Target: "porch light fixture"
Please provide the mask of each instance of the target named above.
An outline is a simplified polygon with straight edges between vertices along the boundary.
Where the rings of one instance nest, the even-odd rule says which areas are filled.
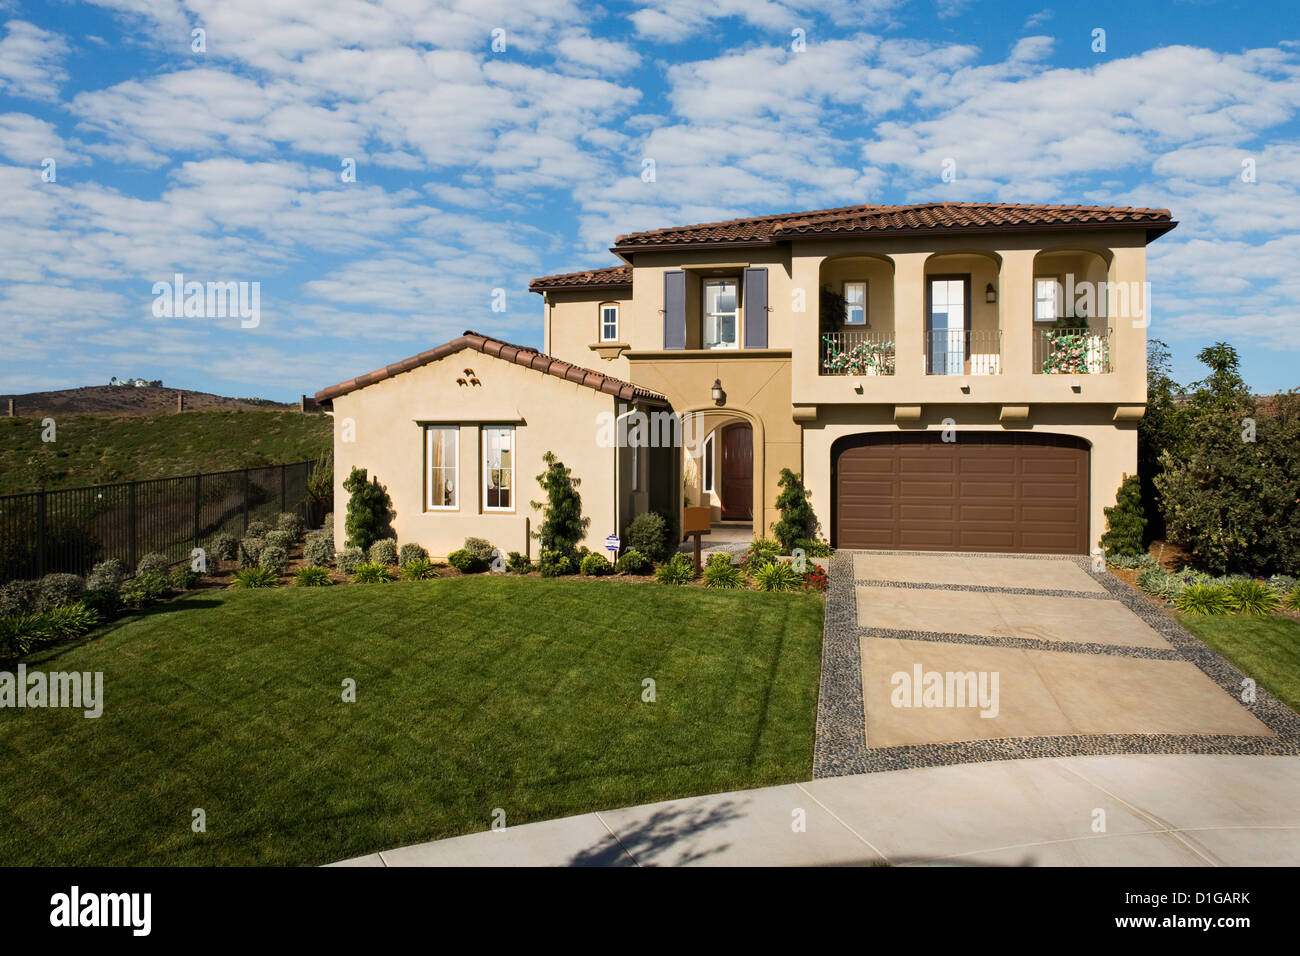
[[[726,397],[721,385],[720,379],[715,379],[711,391],[711,397],[715,404],[720,406],[724,404]]]
[[[986,303],[997,303],[997,293],[993,285],[990,283],[986,285]]]

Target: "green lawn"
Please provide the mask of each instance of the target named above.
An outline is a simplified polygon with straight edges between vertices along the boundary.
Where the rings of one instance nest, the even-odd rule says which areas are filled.
[[[104,715],[95,721],[69,710],[5,710],[0,737],[0,864],[314,864],[487,828],[496,807],[512,824],[687,795],[810,778],[824,602],[820,595],[710,591],[618,582],[474,576],[426,582],[306,589],[201,592],[155,608],[90,641],[33,657],[29,669],[104,671]],[[192,809],[206,810],[207,833],[191,832]],[[343,679],[357,681],[357,703],[341,702]],[[657,682],[657,703],[641,702],[644,678]]]
[[[1180,614],[1177,619],[1186,628],[1291,708],[1300,712],[1300,622],[1286,616],[1199,616]]]
[[[42,483],[48,488],[70,487],[228,470],[271,464],[291,463],[320,456],[331,448],[332,419],[318,414],[303,415],[294,411],[212,410],[153,416],[57,415],[56,442],[42,442],[41,418],[0,418],[0,494],[35,491]]]

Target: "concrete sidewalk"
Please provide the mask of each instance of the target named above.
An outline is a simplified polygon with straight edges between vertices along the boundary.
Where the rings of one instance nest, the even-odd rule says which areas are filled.
[[[352,866],[477,866],[664,865],[783,866],[832,865],[1141,865],[1145,866],[1294,865],[1300,862],[1300,757],[1225,755],[1126,755],[989,762],[820,779],[812,782],[684,799],[541,822],[386,851],[334,864]]]

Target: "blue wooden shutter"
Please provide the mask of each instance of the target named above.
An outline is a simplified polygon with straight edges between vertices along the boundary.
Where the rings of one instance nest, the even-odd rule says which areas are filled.
[[[664,349],[686,349],[686,310],[685,306],[686,292],[685,273],[682,269],[664,272],[664,302],[663,309]]]
[[[744,348],[766,348],[768,344],[768,269],[761,267],[752,267],[744,269]]]

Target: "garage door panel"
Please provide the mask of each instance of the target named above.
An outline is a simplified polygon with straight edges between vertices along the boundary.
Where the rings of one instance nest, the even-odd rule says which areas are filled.
[[[942,443],[937,432],[906,436],[882,435],[856,436],[837,448],[833,465],[836,545],[844,548],[1071,553],[1087,552],[1089,456],[1085,443],[1067,436],[1036,435],[964,434],[958,442]]]

